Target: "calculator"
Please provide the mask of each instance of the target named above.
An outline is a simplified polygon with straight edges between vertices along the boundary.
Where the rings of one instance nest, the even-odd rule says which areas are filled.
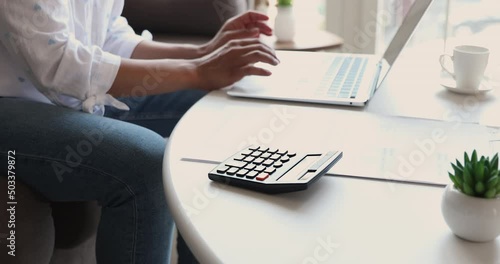
[[[281,193],[305,190],[311,184],[316,181],[328,171],[335,163],[341,159],[343,153],[340,151],[331,151],[324,153],[298,153],[284,149],[271,148],[260,146],[250,146],[236,153],[215,167],[208,175],[210,180],[266,193]]]

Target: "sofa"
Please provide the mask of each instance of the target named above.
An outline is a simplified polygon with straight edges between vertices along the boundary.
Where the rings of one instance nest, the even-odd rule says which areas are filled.
[[[25,264],[35,263],[40,264],[96,264],[95,253],[95,238],[101,210],[95,201],[83,202],[56,203],[48,201],[40,195],[21,182],[17,180],[16,189],[18,203],[23,205],[16,212],[16,230],[17,258],[9,258],[7,254],[0,254],[0,263]],[[189,43],[196,44],[208,41],[227,19],[247,9],[247,0],[125,0],[124,15],[139,34],[144,30],[152,32],[155,40],[176,43]],[[7,195],[0,195],[0,246],[5,250],[8,234],[7,226],[8,216],[6,209]],[[180,259],[190,252],[179,252],[179,263],[197,263],[188,257]],[[0,176],[0,190],[7,190],[7,182],[6,177]],[[185,247],[185,242],[181,239],[178,244]],[[7,120],[0,120],[4,125],[8,125]]]
[[[100,209],[95,201],[85,202],[51,203],[17,179],[15,187],[17,205],[15,213],[15,246],[16,254],[15,258],[6,254],[6,239],[9,235],[7,227],[8,216],[3,213],[7,211],[7,195],[0,195],[0,209],[2,213],[0,217],[0,238],[2,250],[0,257],[0,263],[24,264],[41,263],[61,264],[66,263],[71,264],[96,263],[94,250],[95,236],[100,214]],[[0,190],[7,190],[7,177],[0,177]]]
[[[200,44],[205,42],[215,35],[220,27],[227,19],[248,9],[247,0],[143,0],[126,0],[123,15],[127,18],[130,25],[140,34],[145,30],[152,32],[154,40],[171,43],[183,43]]]

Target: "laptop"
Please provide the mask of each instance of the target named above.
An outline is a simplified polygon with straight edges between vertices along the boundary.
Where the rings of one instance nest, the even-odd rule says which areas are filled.
[[[257,76],[248,76],[236,83],[227,92],[230,96],[252,98],[343,105],[364,106],[379,87],[402,50],[407,43],[421,19],[433,0],[417,0],[411,7],[394,37],[381,58],[374,55],[360,54],[284,51],[277,51],[277,55],[281,62],[277,67],[262,63],[257,63],[256,66],[270,70],[273,74],[267,77]]]

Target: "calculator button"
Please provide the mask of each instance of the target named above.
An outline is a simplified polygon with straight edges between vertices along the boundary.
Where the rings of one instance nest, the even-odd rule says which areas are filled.
[[[242,155],[239,155],[233,158],[233,159],[237,161],[244,161],[242,160],[246,157]]]
[[[272,154],[271,153],[267,153],[267,152],[263,154],[262,153],[261,158],[262,158],[266,159],[270,157],[271,157]]]
[[[259,165],[263,163],[264,161],[264,159],[262,158],[258,158],[254,160],[253,163]]]
[[[260,147],[258,146],[253,146],[249,147],[249,150],[256,151],[254,150],[259,150]]]
[[[253,170],[256,166],[257,165],[249,164],[244,168],[248,170]]]
[[[270,168],[267,168],[263,171],[266,173],[271,174],[275,172],[277,170],[273,167],[268,167]]]
[[[279,168],[283,166],[283,163],[279,161],[276,162],[272,165],[277,168]]]
[[[258,172],[261,172],[265,170],[267,168],[265,166],[259,165],[261,166],[257,166],[254,170]]]
[[[291,159],[289,157],[285,156],[281,158],[281,162],[285,163],[289,161]]]
[[[252,153],[251,156],[255,157],[259,157],[262,153],[261,151],[256,151]]]
[[[239,168],[241,168],[245,166],[246,166],[247,163],[242,161],[230,161],[225,164],[227,166]]]
[[[226,172],[228,175],[232,175],[231,176],[236,174],[236,173],[239,169],[234,167],[230,169]]]
[[[276,154],[275,154],[271,156],[270,159],[274,160],[278,160],[282,157],[280,155]]]
[[[253,151],[251,150],[245,150],[241,152],[241,155],[247,156],[251,154]]]
[[[251,171],[247,173],[246,178],[251,179],[253,179],[260,173],[256,171]]]
[[[268,167],[272,165],[274,162],[273,160],[269,159],[265,161],[264,160],[263,165]]]
[[[278,152],[279,150],[275,148],[271,148],[266,151],[273,154],[274,154]]]
[[[269,179],[269,174],[265,173],[261,173],[260,175],[256,177],[256,180],[261,181],[263,181],[267,179],[268,177]]]
[[[265,147],[262,147],[262,146],[258,149],[262,152],[266,152],[269,148]]]
[[[281,150],[276,153],[279,155],[284,155],[288,153],[289,152],[285,150]]]
[[[242,161],[247,162],[251,162],[256,158],[249,156],[248,156]]]
[[[222,174],[226,173],[229,169],[231,167],[225,166],[224,167],[217,169],[217,173]]]
[[[287,154],[289,157],[293,157],[297,155],[295,154],[297,153],[291,152]]]
[[[240,177],[244,177],[248,172],[248,170],[244,169],[242,169],[238,171],[236,175]]]

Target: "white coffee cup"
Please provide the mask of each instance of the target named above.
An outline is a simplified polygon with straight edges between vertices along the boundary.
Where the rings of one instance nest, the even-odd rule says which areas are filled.
[[[480,84],[484,77],[484,73],[489,60],[489,49],[479,46],[461,45],[454,48],[453,56],[445,54],[441,55],[439,60],[442,68],[454,78],[456,82],[456,88],[463,89],[468,89],[475,90],[479,89]],[[445,58],[450,58],[453,62],[453,70],[449,70],[445,65]]]

